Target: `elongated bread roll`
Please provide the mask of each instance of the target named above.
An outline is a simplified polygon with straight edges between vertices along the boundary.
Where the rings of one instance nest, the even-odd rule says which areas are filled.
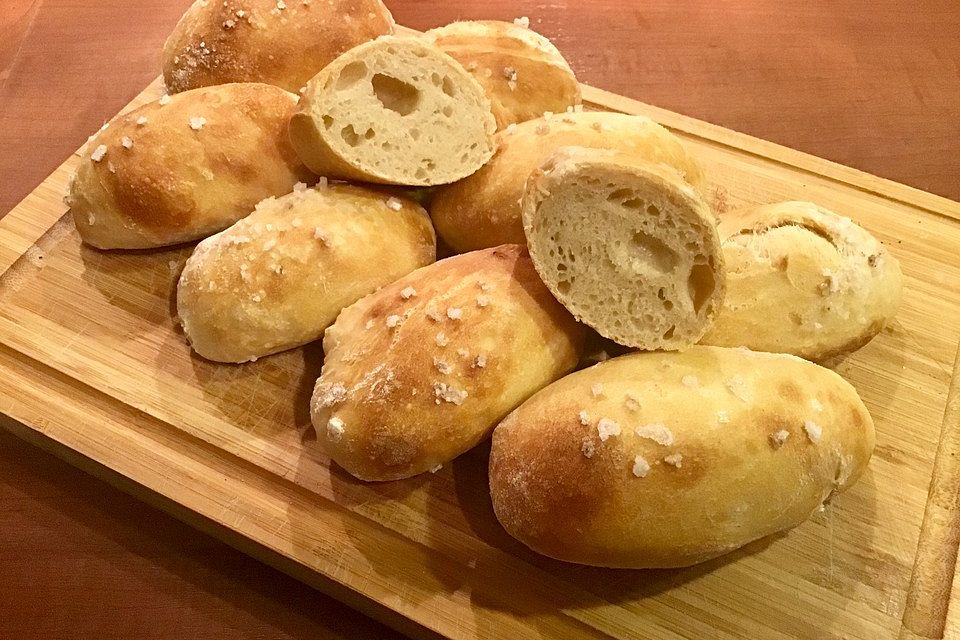
[[[445,52],[460,62],[484,88],[491,102],[498,129],[503,129],[511,124],[539,118],[546,112],[562,113],[581,102],[581,90],[574,73],[558,49],[546,38],[530,29],[513,23],[487,20],[457,22],[428,31],[425,36]]]
[[[295,92],[324,67],[342,53],[359,44],[393,32],[394,24],[391,14],[380,0],[316,0],[304,2],[300,0],[231,0],[224,2],[213,0],[196,0],[186,11],[165,43],[162,58],[164,80],[170,92],[179,92],[204,86],[234,82],[264,82]]]
[[[525,243],[520,202],[528,176],[561,147],[575,146],[621,150],[653,162],[667,164],[675,169],[693,186],[699,189],[704,186],[702,171],[677,138],[664,128],[646,117],[609,113],[581,113],[557,115],[521,123],[498,133],[496,137],[497,153],[482,169],[465,179],[438,191],[430,207],[430,212],[439,235],[456,251],[461,252],[508,243]]]
[[[719,312],[724,296],[724,265],[715,220],[701,197],[669,166],[652,164],[626,152],[568,147],[557,151],[528,181],[523,201],[523,222],[529,250],[538,273],[556,298],[578,319],[618,343],[643,349],[678,349],[698,342]]]
[[[688,566],[726,553],[757,539],[798,525],[835,494],[849,488],[863,472],[874,449],[873,421],[853,387],[833,372],[795,357],[712,347],[695,347],[680,353],[644,353],[622,356],[569,376],[543,389],[511,414],[495,430],[490,461],[490,485],[495,514],[508,532],[536,551],[559,560],[606,567],[647,568]]]
[[[790,353],[815,361],[821,361],[856,350],[871,340],[895,316],[901,296],[902,275],[898,261],[869,233],[848,219],[807,202],[782,202],[728,213],[721,221],[720,229],[727,266],[728,292],[718,319],[701,343],[723,346],[745,346],[758,350]]]
[[[178,315],[194,350],[207,359],[224,362],[245,362],[319,339],[344,307],[401,276],[435,260],[435,236],[425,211],[415,203],[362,188],[344,185],[321,187],[298,190],[288,195],[263,201],[253,213],[223,232],[201,242],[187,262],[180,279],[177,294]]]
[[[345,309],[324,336],[325,363],[312,398],[312,418],[320,444],[335,462],[360,479],[376,481],[394,480],[436,469],[481,442],[507,413],[539,389],[573,369],[582,351],[583,330],[542,285],[523,247],[511,245],[450,258],[414,272]]]
[[[100,249],[137,249],[172,245],[205,237],[222,230],[249,213],[262,198],[289,193],[298,181],[310,179],[310,174],[300,162],[286,137],[285,124],[296,106],[296,96],[267,84],[226,84],[168,96],[115,118],[88,143],[66,198],[82,240]]]
[[[305,164],[320,175],[368,182],[414,186],[429,186],[456,181],[478,170],[493,154],[495,122],[482,87],[452,58],[425,40],[385,36],[357,47],[337,58],[309,82],[299,108],[290,121],[290,138]]]

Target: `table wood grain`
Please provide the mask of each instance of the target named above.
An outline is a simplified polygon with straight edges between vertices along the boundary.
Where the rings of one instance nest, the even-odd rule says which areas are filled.
[[[955,0],[862,2],[858,0],[810,0],[790,5],[752,0],[707,1],[617,0],[482,1],[396,0],[389,3],[399,23],[423,29],[461,18],[530,16],[532,26],[555,40],[584,82],[818,155],[955,199],[960,199],[960,5]],[[193,637],[218,638],[389,637],[388,631],[348,609],[5,434],[0,438],[0,637],[35,638]],[[187,4],[186,0],[4,0],[0,18],[0,213],[12,206],[157,74],[159,46]]]

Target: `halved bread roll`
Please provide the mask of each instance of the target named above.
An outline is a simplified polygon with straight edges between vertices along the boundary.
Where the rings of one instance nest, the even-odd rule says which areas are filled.
[[[212,0],[196,0],[186,11],[164,44],[162,60],[164,82],[171,93],[204,86],[234,82],[265,82],[296,92],[311,78],[339,55],[357,45],[394,31],[393,17],[380,0],[287,0],[231,0],[227,2]]]
[[[870,341],[895,316],[901,296],[902,274],[898,261],[871,235],[849,219],[807,202],[782,202],[726,213],[719,226],[727,269],[727,295],[716,321],[701,343],[723,346],[745,346],[756,350],[789,353],[818,362],[856,350]]]
[[[551,115],[511,126],[496,135],[497,154],[476,173],[454,184],[439,189],[430,205],[430,213],[438,233],[457,253],[504,244],[525,242],[521,217],[520,202],[526,182],[532,172],[539,167],[559,148],[569,146],[622,150],[640,159],[669,165],[675,169],[696,189],[703,189],[705,185],[702,169],[677,137],[647,117],[605,112],[579,112]]]
[[[724,268],[719,238],[712,215],[700,196],[670,167],[648,163],[624,152],[566,147],[555,154],[545,165],[530,176],[523,199],[523,223],[529,249],[538,273],[556,298],[581,321],[618,343],[643,349],[678,349],[699,341],[720,309],[724,293]]]
[[[490,20],[457,22],[425,32],[425,37],[462,64],[474,76],[487,92],[499,130],[511,124],[539,118],[546,112],[562,113],[581,102],[581,90],[574,73],[558,49],[545,37],[528,28],[513,23]]]
[[[457,61],[422,39],[386,36],[354,48],[332,62],[309,82],[298,109],[290,121],[290,137],[305,165],[324,176],[387,184],[426,186],[449,183],[474,173],[491,157],[495,149],[492,136],[496,125],[484,90]]]

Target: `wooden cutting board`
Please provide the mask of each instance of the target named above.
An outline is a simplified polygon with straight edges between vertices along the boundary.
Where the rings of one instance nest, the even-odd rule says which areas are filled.
[[[80,156],[73,156],[0,222],[0,420],[8,429],[409,634],[471,638],[896,638],[960,634],[960,613],[947,607],[957,542],[955,457],[960,421],[957,384],[945,419],[960,330],[960,204],[660,109],[585,87],[587,108],[649,115],[681,135],[703,162],[713,182],[707,195],[718,212],[743,205],[789,199],[809,199],[858,219],[900,259],[906,276],[904,302],[896,321],[868,346],[835,366],[857,388],[874,417],[878,432],[876,453],[864,478],[824,511],[790,533],[765,539],[720,559],[685,570],[627,571],[576,567],[537,556],[508,537],[495,521],[487,492],[486,448],[482,446],[435,474],[391,484],[368,485],[353,480],[317,451],[309,428],[308,399],[323,360],[319,344],[241,366],[219,366],[193,357],[175,325],[172,292],[189,248],[149,252],[101,252],[82,246],[60,199]],[[161,95],[158,81],[131,103],[130,109]]]

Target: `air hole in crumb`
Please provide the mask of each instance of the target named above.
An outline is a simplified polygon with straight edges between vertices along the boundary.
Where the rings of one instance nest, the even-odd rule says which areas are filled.
[[[608,195],[607,200],[613,202],[617,202],[634,196],[634,191],[630,189],[625,188],[621,189],[617,189]]]
[[[679,256],[661,240],[639,230],[634,232],[632,239],[633,243],[646,260],[651,263],[660,271],[665,273],[673,271],[679,263]]]
[[[694,242],[687,242],[685,246],[687,250],[688,251],[692,252],[696,251],[700,248],[699,247],[698,243]],[[697,257],[701,257],[703,256],[699,256]]]
[[[668,340],[673,338],[675,332],[676,326],[672,326],[663,334],[663,338]]]
[[[431,81],[434,85],[439,87],[442,83],[442,79],[439,73],[435,72],[434,71],[431,75]]]
[[[699,313],[703,306],[713,293],[716,286],[715,276],[711,267],[707,265],[698,264],[692,268],[688,279],[688,290],[694,309],[695,313]]]
[[[561,272],[566,271],[568,269],[567,265],[563,263],[559,263],[557,266],[557,270]]]
[[[427,178],[427,174],[426,170],[422,167],[418,167],[415,172],[415,176],[417,179],[424,180]]]
[[[414,128],[410,130],[410,135],[411,139],[415,141],[419,140],[421,133],[419,129]]]
[[[571,282],[564,280],[558,282],[557,287],[560,292],[564,294],[570,293],[571,286]]]
[[[368,71],[366,64],[362,61],[356,61],[345,66],[340,73],[337,82],[337,89],[345,89],[364,79],[367,75]]]
[[[456,97],[456,88],[452,80],[448,77],[444,77],[442,83],[442,89],[445,94],[451,97]]]
[[[658,216],[660,215],[660,211],[658,207],[652,204],[648,205],[646,209],[647,213],[653,216]]]
[[[638,210],[642,209],[643,205],[643,201],[639,198],[633,198],[627,200],[622,203],[622,207],[623,206],[630,209]]]
[[[365,139],[369,140],[375,137],[375,131],[371,128],[365,132],[364,137]]]
[[[450,105],[445,105],[442,110],[443,115],[448,118],[452,117],[453,115],[453,107]]]
[[[349,146],[356,147],[360,141],[360,136],[357,134],[352,125],[347,125],[340,132],[342,138]]]
[[[665,288],[660,288],[658,291],[658,297],[661,301],[666,300],[665,292]]]
[[[417,107],[421,98],[421,93],[416,87],[412,85],[387,75],[378,73],[373,76],[371,82],[375,95],[384,107],[403,116],[410,115]]]
[[[325,128],[329,130],[333,125],[334,121],[333,117],[332,117],[328,115],[324,115],[322,118]]]

